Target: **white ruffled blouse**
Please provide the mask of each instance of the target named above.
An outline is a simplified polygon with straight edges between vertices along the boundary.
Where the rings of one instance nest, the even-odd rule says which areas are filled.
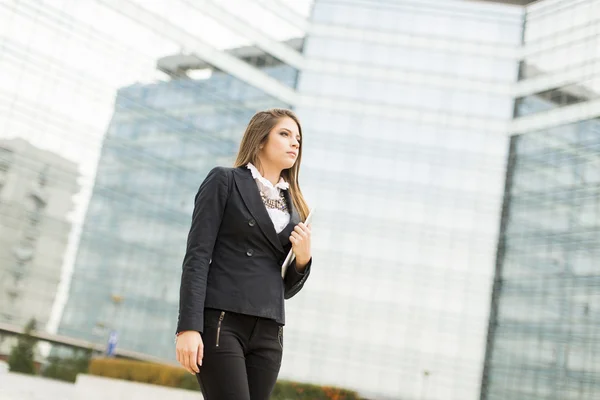
[[[281,177],[278,183],[274,187],[271,182],[262,176],[258,170],[252,163],[248,163],[247,167],[251,172],[252,176],[256,182],[259,190],[261,192],[268,198],[273,199],[279,199],[280,191],[289,189],[289,184]],[[289,212],[276,209],[272,209],[265,206],[277,233],[279,233],[290,223],[290,216]]]

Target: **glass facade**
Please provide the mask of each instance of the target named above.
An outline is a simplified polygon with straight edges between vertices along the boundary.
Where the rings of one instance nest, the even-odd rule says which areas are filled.
[[[588,400],[600,398],[600,368],[598,364],[600,336],[600,270],[596,267],[600,252],[600,120],[594,119],[515,136],[512,140],[508,171],[504,213],[498,259],[496,309],[493,324],[487,387],[485,400],[568,399]]]
[[[600,248],[600,110],[594,106],[598,91],[600,44],[598,13],[600,9],[600,1],[549,1],[537,2],[527,8],[524,39],[524,57],[517,89],[525,94],[515,100],[515,124],[537,118],[543,128],[528,127],[512,137],[508,163],[488,340],[481,395],[481,400],[588,400],[600,398],[599,340],[600,274],[597,264]]]
[[[174,359],[173,343],[174,327],[178,311],[180,275],[176,266],[181,265],[193,206],[193,199],[204,176],[216,165],[232,165],[245,127],[256,110],[277,106],[287,106],[228,74],[216,72],[204,80],[176,79],[166,82],[130,86],[119,90],[113,117],[104,141],[93,192],[87,213],[80,242],[68,301],[59,330],[59,334],[102,342],[107,330],[117,330],[120,347],[167,359]],[[293,86],[297,72],[293,69],[282,65],[269,68],[265,71]]]
[[[297,107],[305,132],[301,183],[316,212],[313,224],[315,262],[311,277],[301,296],[288,302],[287,346],[282,369],[282,376],[355,388],[374,398],[466,400],[479,395],[503,188],[508,144],[507,132],[491,128],[512,118],[513,100],[509,92],[477,90],[476,86],[496,83],[508,85],[517,80],[518,64],[514,59],[484,49],[514,49],[521,42],[522,8],[507,5],[452,1],[315,1],[312,17],[314,24],[303,49],[308,61],[339,63],[341,70],[335,73],[305,70],[301,72],[297,91],[307,96],[332,99],[332,110],[308,104]],[[382,67],[358,78],[348,71],[371,67]],[[472,51],[466,46],[456,51],[456,44],[475,43],[481,51]],[[420,79],[404,79],[419,71]]]

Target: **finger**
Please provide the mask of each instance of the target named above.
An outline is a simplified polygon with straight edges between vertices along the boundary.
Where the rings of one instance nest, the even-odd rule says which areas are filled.
[[[186,370],[190,373],[194,373],[193,372],[191,369],[191,367],[189,357],[190,355],[187,350],[182,352],[183,361],[183,365]]]
[[[305,231],[309,231],[308,230],[307,226],[303,223],[300,223],[295,226],[294,230],[301,232]]]
[[[197,351],[191,351],[188,356],[189,367],[190,367],[193,372],[198,373],[200,372],[196,363],[197,359]]]
[[[292,236],[290,236],[289,239],[292,244],[295,245],[297,242],[296,238]]]
[[[310,235],[310,231],[308,231],[305,227],[305,230],[303,230],[300,232],[299,232],[301,236],[306,238],[307,237]]]
[[[182,350],[181,349],[179,356],[179,361],[181,365],[187,372],[192,373],[193,373],[191,369],[189,367],[187,363],[187,358],[184,351]]]
[[[179,349],[176,349],[176,358],[178,362],[179,363],[181,364],[180,352]]]
[[[297,231],[301,233],[308,234],[306,235],[310,234],[310,230],[306,225],[302,224],[303,225],[298,225],[294,228],[298,228],[298,230]]]
[[[291,233],[292,237],[293,237],[298,241],[299,241],[303,238],[302,237],[299,233],[295,232],[293,232]]]
[[[178,360],[181,366],[187,370],[189,372],[190,372],[188,367],[186,363],[186,359],[184,355],[184,351],[181,349],[179,349],[178,354]]]
[[[310,224],[306,225],[304,222],[300,222],[300,224],[299,224],[303,231],[308,232],[310,232]]]
[[[187,364],[187,358],[183,349],[180,349],[179,352],[179,361],[182,367],[183,367],[189,372],[190,372],[189,368]]]
[[[199,345],[198,348],[197,360],[197,364],[201,366],[202,365],[203,355],[203,345]]]

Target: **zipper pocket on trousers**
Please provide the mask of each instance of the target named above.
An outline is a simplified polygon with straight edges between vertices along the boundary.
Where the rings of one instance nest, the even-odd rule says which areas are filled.
[[[278,341],[281,348],[283,349],[283,326],[279,326],[278,337]]]
[[[223,320],[225,315],[225,311],[222,311],[219,318],[217,330],[216,345],[216,347],[219,347],[219,343],[221,327],[222,323]]]

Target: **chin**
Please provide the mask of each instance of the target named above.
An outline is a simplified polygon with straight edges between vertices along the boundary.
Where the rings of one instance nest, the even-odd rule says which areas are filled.
[[[282,168],[283,169],[288,169],[292,168],[295,164],[295,161],[291,162],[287,161],[289,162],[283,163]]]

